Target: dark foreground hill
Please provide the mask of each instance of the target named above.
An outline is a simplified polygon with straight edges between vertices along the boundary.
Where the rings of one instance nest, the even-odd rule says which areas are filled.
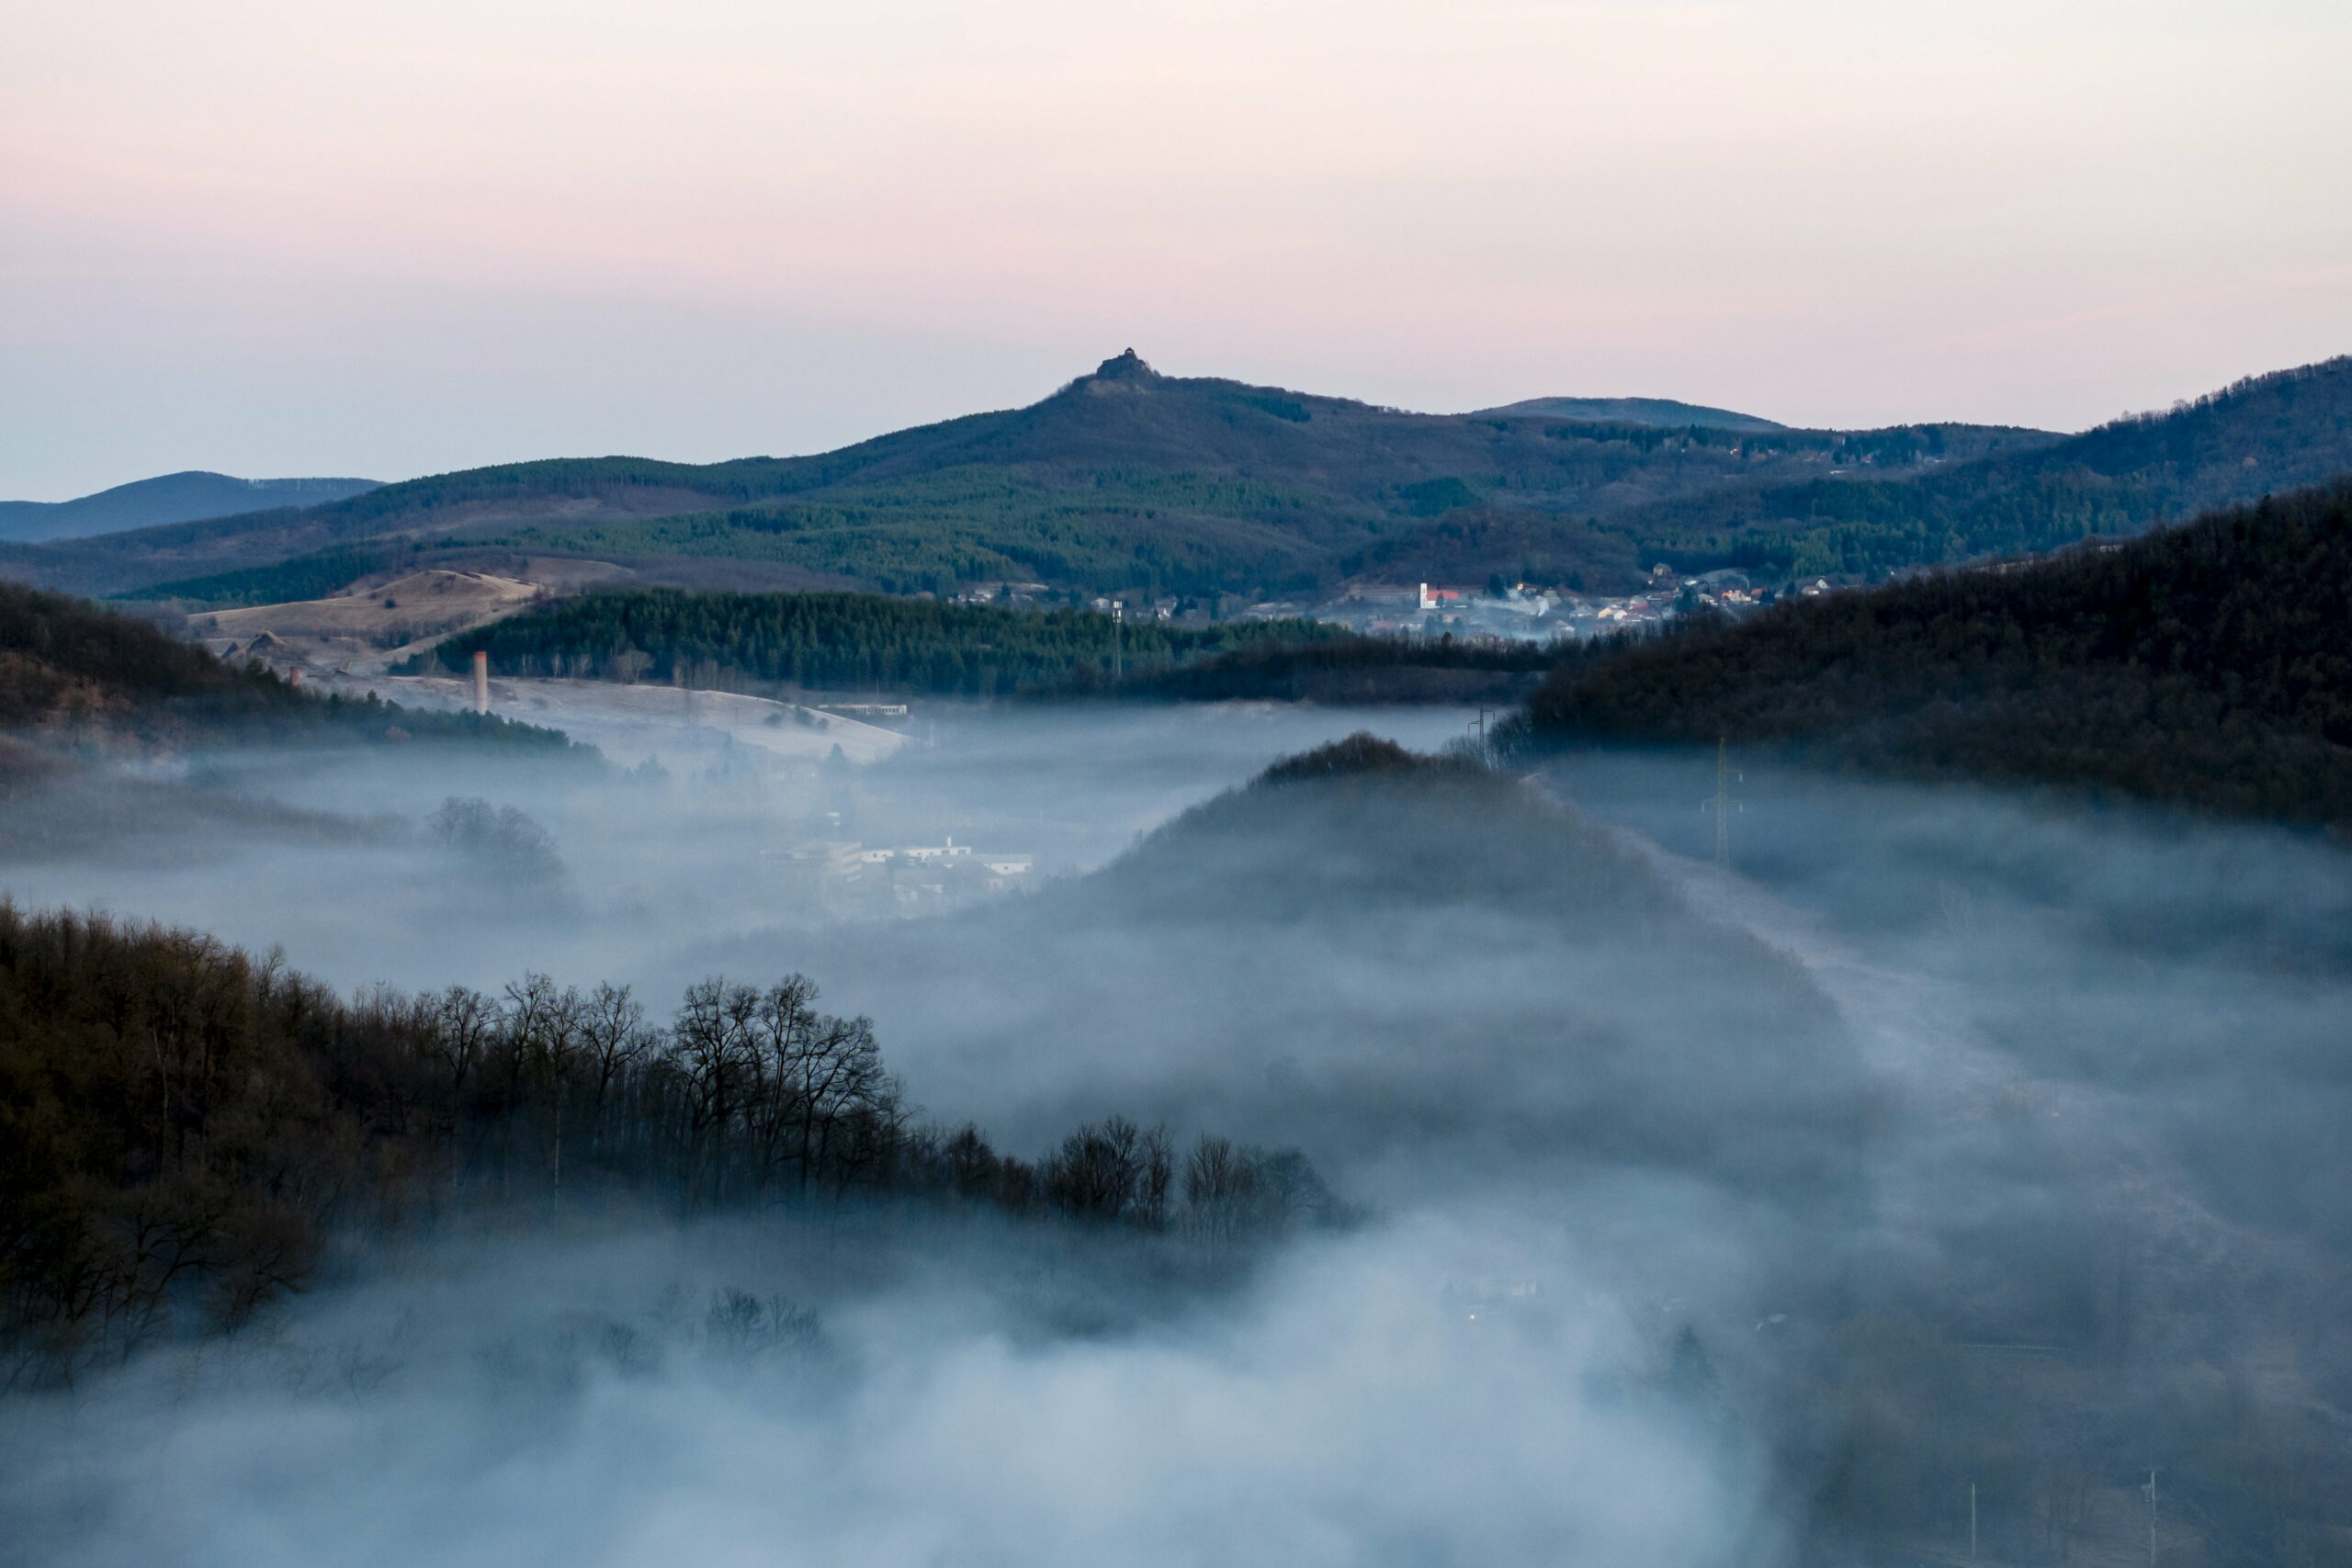
[[[2161,802],[2304,822],[2352,823],[2352,486],[2339,485],[2267,500],[2127,544],[2076,550],[2047,561],[1945,574],[1869,592],[1788,603],[1742,624],[1707,623],[1562,671],[1531,701],[1525,732],[1539,741],[1733,742],[1802,757],[1922,774],[2083,787]]]
[[[248,479],[206,471],[185,471],[126,484],[62,502],[0,502],[0,538],[33,542],[62,539],[290,507],[307,507],[337,501],[378,488],[379,481],[345,478],[313,478]]]
[[[1141,1233],[1262,1237],[1334,1211],[1305,1161],[1205,1137],[1187,1151],[1116,1118],[1078,1129],[1036,1163],[1000,1155],[974,1128],[937,1129],[917,1122],[884,1064],[870,1023],[820,1013],[817,987],[797,974],[763,988],[714,977],[690,987],[671,1026],[655,1026],[627,988],[565,989],[528,976],[496,998],[465,988],[406,996],[379,987],[354,999],[198,933],[22,911],[0,899],[0,1387],[40,1383],[158,1336],[239,1324],[313,1276],[330,1238],[363,1239],[430,1213],[632,1190],[689,1214],[887,1194]]]

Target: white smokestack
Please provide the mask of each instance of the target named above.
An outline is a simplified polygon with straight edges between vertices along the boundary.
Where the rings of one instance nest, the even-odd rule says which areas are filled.
[[[472,656],[474,687],[474,707],[477,714],[487,715],[490,710],[490,695],[488,657],[485,650],[476,650]]]

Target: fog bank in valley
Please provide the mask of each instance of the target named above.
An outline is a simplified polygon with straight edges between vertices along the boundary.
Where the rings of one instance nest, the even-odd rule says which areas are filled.
[[[1235,790],[1273,761],[1366,726],[1428,751],[1464,733],[1465,715],[1176,708],[972,715],[886,761],[787,772],[707,753],[650,772],[271,755],[214,767],[201,821],[149,801],[110,850],[59,834],[10,846],[0,880],[21,903],[91,905],[204,927],[345,986],[619,980],[662,1015],[698,976],[813,976],[830,1010],[868,1015],[911,1104],[1027,1156],[1106,1116],[1299,1153],[1337,1197],[1335,1211],[1258,1247],[878,1197],[689,1218],[616,1190],[554,1213],[530,1201],[348,1237],[305,1291],[222,1339],[181,1338],[0,1404],[0,1562],[611,1562],[1868,1563],[1892,1550],[1966,1551],[1972,1495],[1984,1560],[2057,1563],[2146,1538],[2133,1487],[2158,1469],[2166,1562],[2325,1562],[2352,1369],[2335,1343],[2352,1257],[2341,1037],[2352,867],[2321,840],[2041,800],[1765,773],[1735,780],[1730,866],[1713,866],[1713,758],[1580,756],[1514,772],[1402,759],[1374,745]],[[796,847],[937,845],[1035,856],[1031,882],[956,908],[844,906]]]

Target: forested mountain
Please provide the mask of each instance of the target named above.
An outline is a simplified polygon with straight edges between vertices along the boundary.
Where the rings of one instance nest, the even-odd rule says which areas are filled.
[[[527,463],[407,481],[331,505],[114,536],[72,546],[0,549],[0,569],[87,591],[123,592],[373,542],[440,548],[463,544],[610,558],[697,557],[786,563],[898,592],[977,580],[1035,581],[1083,589],[1262,595],[1303,591],[1336,578],[1384,537],[1466,504],[1531,509],[1538,520],[1583,519],[1758,475],[1792,477],[1851,461],[1891,471],[2057,439],[2043,433],[1950,425],[1873,433],[1772,432],[1758,434],[1535,416],[1430,416],[1228,381],[1161,377],[1130,352],[1034,405],[898,433],[819,457],[684,465],[621,457]],[[1616,582],[1628,547],[1615,543],[1585,569],[1597,588]],[[1575,570],[1585,535],[1572,529],[1548,551]]]
[[[1532,700],[1524,733],[1538,742],[1601,740],[1733,744],[1923,774],[2086,787],[2144,799],[2299,821],[2352,824],[2352,483],[2267,499],[2130,543],[2083,547],[2043,561],[1949,572],[1874,590],[1791,601],[1737,625],[1710,620],[1565,669]]]
[[[548,604],[450,639],[399,672],[420,673],[439,664],[463,669],[476,650],[487,652],[496,674],[689,681],[701,687],[762,683],[805,689],[886,691],[980,696],[1106,685],[1117,672],[1140,676],[1236,648],[1258,644],[1293,645],[1334,634],[1312,623],[1246,621],[1190,629],[1147,622],[1123,626],[1107,615],[1072,610],[1043,612],[848,593],[695,593],[656,589],[596,593]]]
[[[391,484],[340,502],[43,545],[0,545],[0,572],[82,592],[160,593],[250,603],[254,586],[220,576],[278,564],[311,595],[349,567],[402,551],[422,567],[438,551],[492,549],[613,560],[743,562],[881,592],[942,591],[961,581],[1028,581],[1068,591],[1281,597],[1319,592],[1357,575],[1479,581],[1497,574],[1598,592],[1630,591],[1634,570],[1665,560],[1690,570],[1736,565],[1766,573],[1863,575],[2118,534],[2352,470],[2352,359],[2256,378],[2166,413],[2122,421],[2073,438],[2014,428],[1932,423],[1860,432],[1789,430],[1693,405],[1684,424],[1676,407],[1637,400],[1547,400],[1474,415],[1428,415],[1220,379],[1162,377],[1128,352],[1033,405],[907,430],[819,456],[690,465],[622,457],[522,463]]]
[[[126,484],[62,502],[0,502],[0,539],[33,541],[65,539],[182,522],[335,502],[379,487],[379,481],[344,478],[246,479],[206,471],[186,471]]]

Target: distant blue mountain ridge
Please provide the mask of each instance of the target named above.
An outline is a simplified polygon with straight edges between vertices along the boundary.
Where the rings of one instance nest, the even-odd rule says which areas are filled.
[[[243,479],[208,471],[184,471],[128,483],[62,502],[0,502],[0,539],[30,543],[78,538],[121,530],[214,518],[291,506],[307,506],[343,500],[381,487],[381,481],[355,478]]]

